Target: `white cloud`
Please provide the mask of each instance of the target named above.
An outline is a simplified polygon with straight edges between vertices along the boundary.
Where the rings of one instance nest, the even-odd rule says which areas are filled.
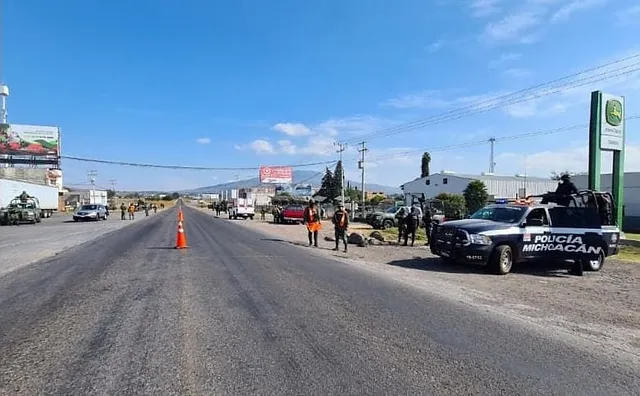
[[[539,12],[529,10],[517,12],[507,15],[497,22],[492,22],[487,24],[481,37],[484,41],[493,42],[500,42],[517,40],[526,35],[530,30],[541,22],[541,16]]]
[[[511,68],[504,70],[503,75],[514,78],[520,78],[527,77],[532,75],[532,71],[528,69],[522,68]]]
[[[272,128],[272,130],[283,133],[289,136],[303,136],[311,134],[310,129],[303,124],[299,123],[276,123]]]
[[[211,143],[211,139],[206,137],[202,137],[204,138],[200,138],[196,139],[196,142],[199,144],[207,144]]]
[[[538,41],[541,36],[543,26],[548,22],[566,22],[575,13],[604,4],[607,0],[521,0],[509,2],[513,7],[498,19],[487,23],[479,38],[482,42],[492,44],[508,43],[531,44]]]
[[[473,0],[469,6],[472,16],[477,17],[484,17],[492,15],[497,13],[501,11],[501,8],[499,6],[502,0]]]
[[[489,68],[494,69],[508,63],[517,61],[521,59],[522,58],[522,54],[518,53],[503,53],[505,54],[501,54],[499,58],[490,61],[488,65]]]
[[[618,25],[623,26],[627,26],[636,24],[640,24],[640,5],[636,5],[616,12],[616,16]]]
[[[291,141],[287,140],[279,140],[278,143],[281,152],[288,154],[294,154],[297,152],[297,148]]]
[[[381,105],[404,109],[409,109],[413,108],[420,109],[442,109],[462,107],[467,107],[478,110],[493,106],[497,103],[495,99],[504,93],[491,93],[471,95],[454,96],[451,94],[457,92],[454,90],[444,91],[430,90],[426,90],[421,92],[413,94],[409,94],[387,100]]]
[[[257,154],[276,154],[276,150],[272,143],[267,140],[263,139],[257,139],[246,145],[235,145],[236,150],[244,150],[248,149],[253,151]]]
[[[439,40],[432,43],[427,47],[428,51],[433,53],[439,51],[445,45],[445,41],[443,40]]]
[[[539,176],[546,176],[551,174],[551,172],[561,172],[566,170],[578,173],[588,171],[588,146],[578,146],[557,150],[550,150],[542,151],[526,155],[526,153],[516,153],[508,152],[497,155],[498,168],[500,168],[500,162],[509,163],[511,168],[518,172],[522,172],[526,170],[527,174]],[[628,144],[626,147],[625,158],[625,172],[635,172],[640,171],[640,146]],[[604,153],[602,159],[602,173],[610,173],[612,165],[612,157],[610,153]]]
[[[550,21],[557,22],[564,21],[568,20],[574,13],[601,5],[607,2],[609,0],[574,0],[565,5],[552,14]]]

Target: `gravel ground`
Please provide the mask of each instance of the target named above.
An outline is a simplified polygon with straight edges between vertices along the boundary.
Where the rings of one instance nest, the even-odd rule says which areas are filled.
[[[26,224],[18,226],[0,226],[0,276],[24,266],[54,255],[72,247],[95,239],[126,226],[146,219],[144,212],[137,212],[134,220],[120,221],[120,213],[112,212],[107,221],[93,222],[74,222],[70,214],[58,213],[36,225]]]
[[[640,358],[621,353],[612,360],[574,342],[568,344],[546,329],[479,309],[398,280],[379,271],[375,273],[312,252],[188,208],[184,212],[189,249],[172,250],[176,229],[175,209],[102,237],[100,243],[84,244],[32,266],[25,267],[0,278],[0,395],[380,395],[544,395],[617,396],[636,395],[640,385]]]
[[[349,254],[332,252],[333,242],[321,241],[319,249],[307,249],[311,254],[330,257],[377,272],[383,272],[396,279],[421,287],[452,295],[476,306],[519,317],[528,321],[597,343],[603,347],[632,351],[640,357],[640,287],[640,264],[630,263],[608,259],[602,271],[578,277],[568,275],[566,270],[529,265],[519,268],[507,276],[496,276],[485,273],[483,268],[458,265],[453,266],[445,265],[424,246],[406,247],[389,245],[361,248],[350,244]],[[239,220],[232,223],[260,231],[286,242],[304,246],[308,243],[304,226],[288,225],[277,225],[261,221],[245,221]],[[321,237],[332,234],[332,226],[327,222],[321,232]]]

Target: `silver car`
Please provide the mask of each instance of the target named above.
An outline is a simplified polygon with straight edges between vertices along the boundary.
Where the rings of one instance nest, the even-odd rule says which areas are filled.
[[[86,204],[88,205],[83,205],[74,213],[73,218],[74,221],[82,221],[91,220],[93,221],[106,220],[108,215],[107,210],[105,206],[100,204]]]

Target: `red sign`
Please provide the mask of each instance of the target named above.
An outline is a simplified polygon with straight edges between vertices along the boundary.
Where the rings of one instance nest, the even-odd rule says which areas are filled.
[[[291,167],[273,166],[260,166],[260,182],[267,184],[291,184],[293,181],[293,172]]]

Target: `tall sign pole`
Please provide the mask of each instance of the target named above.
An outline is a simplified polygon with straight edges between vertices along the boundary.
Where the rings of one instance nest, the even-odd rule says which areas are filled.
[[[625,140],[625,97],[606,94],[600,91],[594,91],[591,95],[589,138],[589,149],[588,188],[594,190],[601,190],[601,157],[602,151],[613,151],[612,178],[612,194],[615,201],[615,211],[614,216],[617,226],[622,229],[624,214],[624,162]]]
[[[363,218],[365,218],[365,201],[366,196],[365,183],[365,154],[367,150],[365,142],[362,142],[359,151],[361,154],[361,159],[358,164],[361,171],[361,213]]]

